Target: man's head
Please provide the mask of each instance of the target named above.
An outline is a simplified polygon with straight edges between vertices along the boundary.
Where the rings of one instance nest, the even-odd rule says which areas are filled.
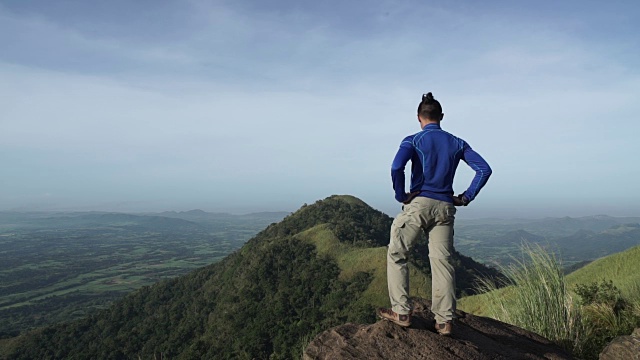
[[[434,99],[433,95],[430,91],[429,93],[423,95],[417,111],[418,118],[421,123],[425,123],[438,122],[442,120],[444,116],[441,105],[438,101]]]

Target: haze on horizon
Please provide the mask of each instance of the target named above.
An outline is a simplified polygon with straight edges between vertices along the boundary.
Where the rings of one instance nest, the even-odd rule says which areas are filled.
[[[187,1],[12,1],[0,0],[0,181],[0,210],[74,210],[153,211],[198,209],[236,213],[259,211],[290,211],[333,194],[350,194],[393,216],[399,209],[391,190],[390,164],[403,137],[420,130],[414,114],[422,93],[432,91],[445,110],[443,128],[467,140],[491,165],[495,173],[473,205],[459,211],[459,217],[528,217],[597,215],[640,216],[638,181],[640,90],[640,3],[632,1],[566,1],[510,2],[362,1]],[[461,162],[454,189],[462,193],[474,174]]]

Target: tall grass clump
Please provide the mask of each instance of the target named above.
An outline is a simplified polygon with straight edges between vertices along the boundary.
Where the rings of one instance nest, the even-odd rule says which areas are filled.
[[[500,269],[507,279],[501,285],[488,280],[479,280],[479,291],[487,293],[491,307],[491,316],[501,321],[512,324],[539,334],[575,354],[581,353],[585,338],[585,330],[581,319],[582,315],[580,306],[575,302],[567,286],[560,262],[551,254],[538,245],[522,244],[522,260],[515,259],[514,263],[508,266],[504,266]],[[509,296],[504,296],[504,291],[495,291],[500,286],[508,286]]]

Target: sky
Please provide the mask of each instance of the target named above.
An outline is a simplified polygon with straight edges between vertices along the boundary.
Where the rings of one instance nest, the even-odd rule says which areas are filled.
[[[393,216],[400,210],[391,189],[390,165],[403,137],[420,131],[415,112],[422,94],[431,91],[444,108],[443,129],[465,139],[493,167],[493,176],[474,202],[457,213],[468,217],[527,217],[596,215],[640,216],[640,142],[636,139],[640,131],[640,3],[636,1],[439,1],[421,0],[317,1],[93,0],[0,0],[0,210],[62,210],[153,211],[198,209],[236,213],[259,211],[291,211],[334,194],[350,194]],[[453,187],[457,194],[467,189],[474,173],[462,162]]]

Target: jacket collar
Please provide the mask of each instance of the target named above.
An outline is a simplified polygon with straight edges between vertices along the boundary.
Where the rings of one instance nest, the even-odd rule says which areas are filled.
[[[441,129],[440,125],[436,123],[430,123],[423,127],[422,130],[428,130]]]

